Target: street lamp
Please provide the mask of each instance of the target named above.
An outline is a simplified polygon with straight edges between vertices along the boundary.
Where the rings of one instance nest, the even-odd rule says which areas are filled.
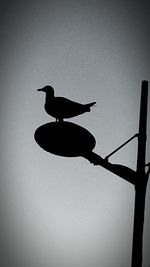
[[[101,166],[120,177],[129,182],[134,186],[135,190],[135,199],[134,218],[133,237],[132,256],[132,260],[131,267],[142,267],[142,258],[143,236],[144,219],[145,203],[146,189],[150,171],[150,163],[145,164],[146,146],[146,139],[147,117],[148,93],[148,81],[142,81],[141,90],[141,102],[140,109],[139,128],[139,132],[133,136],[104,158],[96,154],[93,150],[95,146],[96,142],[95,138],[89,131],[82,127],[73,123],[64,121],[48,123],[39,127],[35,132],[34,138],[40,147],[46,151],[60,156],[69,157],[74,157],[81,156],[90,161],[92,164]],[[138,140],[137,167],[136,171],[123,165],[115,164],[110,163],[108,160],[111,156],[128,143],[135,138],[139,139]]]

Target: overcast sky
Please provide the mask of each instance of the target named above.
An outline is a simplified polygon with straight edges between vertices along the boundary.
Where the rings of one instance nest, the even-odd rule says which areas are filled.
[[[55,95],[64,96],[78,102],[85,103],[96,101],[96,107],[89,113],[74,118],[69,120],[88,129],[96,138],[95,152],[104,157],[138,131],[141,81],[145,79],[150,81],[150,32],[149,28],[150,6],[149,1],[101,1],[91,0],[19,1],[2,1],[0,14],[1,26],[1,95],[0,99],[1,127],[1,191],[2,206],[1,211],[2,253],[1,260],[4,266],[19,267],[115,267],[130,267],[132,243],[134,203],[134,186],[98,166],[93,166],[86,160],[82,158],[64,158],[47,153],[38,146],[34,139],[34,131],[44,123],[55,121],[44,110],[44,94],[37,92],[37,88],[50,84],[55,88]],[[137,140],[134,140],[112,157],[111,162],[125,165],[136,170]],[[147,267],[150,263],[149,249],[150,245],[150,188],[148,184],[146,203],[144,234],[144,266]],[[148,130],[147,154],[147,162],[150,161],[150,140]]]

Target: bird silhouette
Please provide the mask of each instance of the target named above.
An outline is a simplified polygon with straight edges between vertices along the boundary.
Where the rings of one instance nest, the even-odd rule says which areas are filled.
[[[56,121],[63,121],[63,119],[68,118],[74,117],[84,113],[90,111],[90,108],[97,102],[92,102],[87,104],[83,104],[75,102],[69,99],[62,97],[55,97],[54,94],[54,88],[48,85],[36,91],[41,91],[46,93],[45,107],[45,111],[50,115],[55,118],[56,118]]]

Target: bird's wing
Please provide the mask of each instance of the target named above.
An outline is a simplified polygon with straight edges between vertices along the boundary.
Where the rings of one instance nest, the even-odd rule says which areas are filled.
[[[63,97],[56,97],[57,105],[58,105],[63,109],[71,110],[77,108],[75,109],[79,109],[85,105],[79,103]]]
[[[63,97],[54,97],[53,101],[52,101],[48,103],[49,107],[47,107],[47,112],[54,117],[59,119],[64,118],[70,118],[84,113],[90,111],[90,106],[91,106],[95,103],[83,104],[79,103]]]
[[[54,103],[56,114],[57,112],[57,117],[69,118],[72,117],[76,116],[85,112],[85,108],[84,105],[71,100],[63,97],[55,97],[55,105]]]

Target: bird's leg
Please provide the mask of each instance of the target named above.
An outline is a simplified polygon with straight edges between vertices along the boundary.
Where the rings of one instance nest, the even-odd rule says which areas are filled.
[[[59,122],[63,122],[63,118],[57,119],[59,120]]]

